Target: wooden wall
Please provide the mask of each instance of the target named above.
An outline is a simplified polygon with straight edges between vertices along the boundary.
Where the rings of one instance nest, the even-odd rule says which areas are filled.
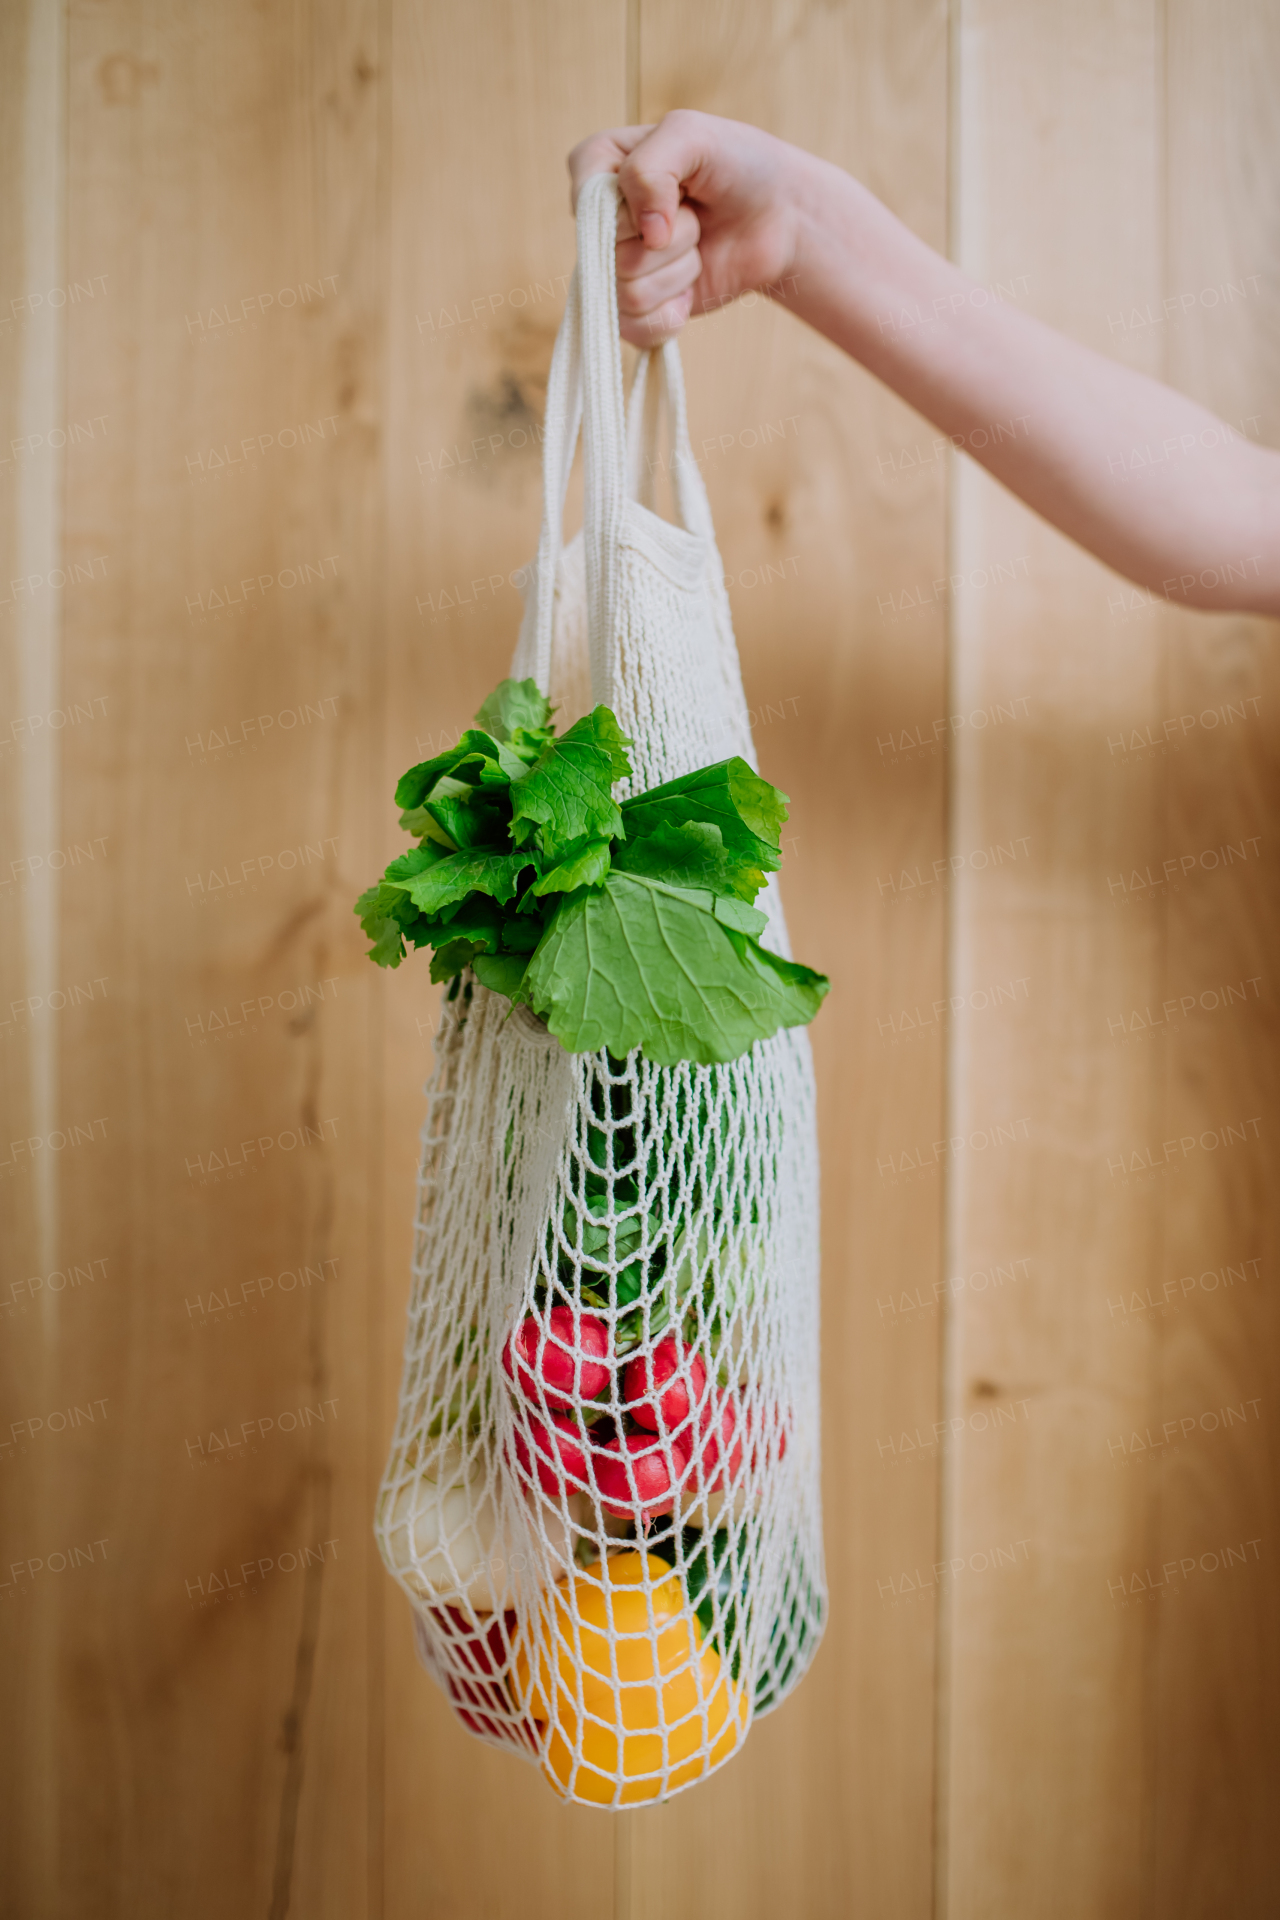
[[[1091,0],[1073,9],[998,0],[472,2],[317,0],[302,8],[25,0],[0,15],[0,408],[0,744],[7,845],[0,871],[5,1080],[3,1350],[5,1852],[0,1911],[29,1920],[216,1916],[867,1916],[867,1920],[1263,1916],[1276,1911],[1275,1246],[1275,631],[1131,590],[1036,521],[885,391],[779,308],[748,300],[692,328],[685,361],[765,772],[793,796],[786,888],[797,951],[830,969],[834,991],[815,1031],[824,1157],[825,1460],[832,1622],[811,1677],[723,1775],[665,1808],[615,1818],[557,1807],[533,1772],[465,1737],[413,1660],[407,1611],[378,1563],[369,1523],[397,1386],[416,1142],[435,1006],[422,969],[384,978],[366,964],[349,903],[394,848],[393,778],[463,723],[507,663],[539,512],[538,417],[573,246],[562,155],[587,130],[687,104],[758,122],[847,166],[987,290],[1196,395],[1249,435],[1276,443],[1275,211],[1267,183],[1280,37],[1263,0]],[[1143,450],[1099,447],[1142,484]]]

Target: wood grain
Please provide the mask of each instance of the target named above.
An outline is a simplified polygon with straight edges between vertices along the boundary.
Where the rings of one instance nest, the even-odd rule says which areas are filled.
[[[625,118],[626,6],[585,7],[575,0],[530,8],[512,0],[482,0],[464,16],[442,5],[395,6],[388,335],[395,405],[388,425],[388,744],[376,801],[379,838],[370,878],[402,845],[391,798],[399,773],[458,733],[508,666],[523,606],[514,577],[535,552],[541,513],[540,424],[547,372],[575,251],[564,155],[580,137]],[[528,1916],[531,1909],[572,1919],[607,1909],[615,1880],[616,1821],[557,1803],[535,1770],[469,1737],[414,1659],[408,1605],[384,1574],[378,1591],[386,1622],[386,1898],[388,1914]],[[438,995],[411,964],[376,987],[387,1012],[385,1214],[389,1303],[378,1423],[390,1440],[407,1296],[417,1140]]]
[[[969,999],[951,1060],[958,1135],[999,1102],[1031,1117],[1028,1154],[958,1164],[952,1226],[961,1259],[1010,1230],[1032,1250],[1031,1285],[956,1306],[949,1373],[950,1412],[965,1423],[949,1486],[949,1532],[957,1553],[1027,1538],[1005,1570],[970,1561],[956,1584],[949,1633],[947,1833],[939,1877],[950,1914],[1264,1910],[1274,1902],[1274,1868],[1248,1840],[1271,1767],[1266,1686],[1254,1681],[1270,1607],[1265,1571],[1246,1549],[1220,1574],[1217,1553],[1263,1531],[1270,1506],[1265,1430],[1244,1420],[1213,1448],[1195,1423],[1255,1392],[1271,1318],[1265,1296],[1225,1280],[1271,1244],[1272,1183],[1262,1140],[1273,1098],[1261,998],[1210,1019],[1224,981],[1260,971],[1264,908],[1270,733],[1244,701],[1263,684],[1258,624],[1180,616],[1076,556],[974,472],[957,476],[957,572],[1027,551],[1026,583],[957,607],[953,648],[962,704],[989,697],[998,673],[1020,672],[1033,701],[1033,726],[967,738],[956,760],[957,848],[1030,835],[1030,867],[961,881],[952,962],[957,996],[1027,975],[1027,998],[998,1019]],[[1076,336],[1230,411],[1248,393],[1267,390],[1256,326],[1216,335],[1212,379],[1176,348],[1204,331],[1170,324],[1183,290],[1242,273],[1242,164],[1229,140],[1217,171],[1203,166],[1205,134],[1230,124],[1220,101],[1259,72],[1262,33],[1240,42],[1203,9],[1172,20],[1167,55],[1149,9],[1108,7],[1069,21],[1047,9],[968,10],[960,44],[959,255],[979,281],[1028,276],[1032,308]],[[1253,729],[1222,740],[1212,729],[1230,696]],[[1099,459],[1126,460],[1140,486],[1142,450],[1100,446]],[[1214,850],[1261,831],[1238,864]]]
[[[813,1672],[719,1779],[666,1809],[631,1816],[636,1916],[657,1914],[677,1886],[689,1912],[925,1915],[931,1906],[935,1606],[914,1577],[935,1560],[936,1463],[900,1463],[887,1437],[938,1417],[936,1280],[941,1270],[941,1186],[936,1173],[905,1170],[917,1147],[944,1131],[939,1030],[902,1024],[943,994],[943,901],[937,888],[915,899],[897,887],[904,868],[931,867],[946,847],[942,754],[881,745],[947,712],[941,607],[898,613],[905,594],[944,571],[943,467],[901,459],[927,436],[910,412],[783,310],[755,301],[695,322],[685,347],[694,447],[700,452],[726,567],[762,770],[792,797],[783,881],[795,951],[831,972],[834,991],[814,1031],[824,1163],[824,1495],[832,1618]],[[856,172],[936,245],[945,239],[945,31],[939,8],[708,6],[696,10],[643,0],[640,25],[642,118],[687,105],[758,123]]]
[[[1278,1464],[1270,1388],[1280,1336],[1274,1289],[1280,1200],[1274,1166],[1277,1129],[1275,860],[1280,712],[1275,623],[1174,612],[1168,637],[1168,716],[1178,715],[1179,750],[1168,759],[1168,842],[1192,851],[1232,846],[1260,855],[1171,895],[1164,999],[1179,1003],[1163,1037],[1165,1135],[1198,1141],[1168,1194],[1161,1269],[1177,1300],[1157,1320],[1149,1412],[1153,1437],[1176,1420],[1176,1439],[1132,1470],[1145,1473],[1155,1582],[1146,1610],[1150,1785],[1145,1831],[1150,1908],[1191,1920],[1226,1911],[1259,1919],[1277,1906],[1277,1864],[1267,1833],[1278,1765],[1277,1590],[1273,1554]],[[1226,16],[1202,0],[1182,0],[1167,11],[1164,375],[1244,435],[1280,445],[1280,363],[1264,262],[1276,258],[1276,212],[1255,171],[1257,153],[1271,135],[1280,70],[1280,33],[1273,11],[1252,5]]]
[[[93,1547],[71,1571],[44,1570],[33,1605],[58,1645],[35,1723],[48,1727],[50,1828],[26,1911],[148,1914],[247,1911],[365,1911],[368,1717],[367,1515],[374,1478],[367,1414],[370,1057],[367,984],[357,975],[348,904],[371,785],[369,684],[379,649],[377,420],[381,410],[377,289],[377,18],[369,8],[334,4],[285,21],[248,6],[166,16],[121,4],[75,10],[68,23],[66,261],[70,281],[97,289],[66,309],[69,421],[97,423],[65,456],[65,560],[85,582],[65,603],[65,692],[94,715],[64,735],[60,806],[69,842],[94,847],[63,884],[61,947],[66,984],[101,983],[62,1013],[60,1112],[87,1135],[61,1159],[61,1247],[95,1277],[62,1300],[48,1344],[58,1406],[95,1407],[94,1421],[30,1440],[30,1454],[53,1464],[41,1531],[48,1548]]]
[[[950,1272],[967,1274],[1027,1261],[1004,1285],[956,1293],[948,1320],[947,1413],[953,1435],[941,1558],[949,1562],[939,1905],[954,1920],[998,1912],[1043,1917],[1132,1913],[1141,1891],[1141,1815],[1148,1793],[1142,1612],[1113,1600],[1107,1581],[1146,1560],[1146,1506],[1139,1477],[1111,1469],[1105,1441],[1147,1406],[1152,1354],[1141,1328],[1122,1338],[1107,1304],[1157,1276],[1161,1196],[1140,1176],[1107,1170],[1147,1145],[1160,1115],[1157,1060],[1110,1037],[1107,1016],[1153,1002],[1163,977],[1164,904],[1130,899],[1128,876],[1165,857],[1161,780],[1111,772],[1107,742],[1138,715],[1161,709],[1165,630],[1158,611],[1124,618],[1119,583],[961,459],[953,479],[952,670],[957,710],[990,718],[958,735],[954,762],[951,992],[958,1000],[950,1057]],[[1160,297],[1159,44],[1154,12],[1142,1],[1074,10],[982,4],[963,10],[957,48],[953,251],[972,278],[1094,346],[1158,373],[1150,340],[1109,330],[1108,315]]]
[[[58,1104],[58,1022],[48,1011],[59,981],[60,836],[57,733],[62,687],[61,459],[49,430],[64,417],[65,267],[61,219],[65,161],[62,22],[58,13],[19,6],[5,14],[3,33],[3,277],[10,290],[0,306],[0,358],[5,450],[0,477],[0,713],[0,840],[0,974],[7,986],[2,1027],[5,1130],[0,1197],[4,1397],[20,1421],[17,1402],[34,1408],[55,1398],[50,1335],[57,1305],[51,1286],[59,1267],[58,1198],[60,1160],[50,1147],[64,1120]],[[0,1444],[3,1534],[18,1562],[9,1564],[0,1597],[12,1603],[18,1661],[5,1665],[2,1697],[6,1725],[23,1729],[22,1766],[14,1772],[0,1878],[18,1900],[33,1901],[57,1846],[53,1784],[55,1742],[45,1709],[60,1659],[53,1612],[31,1605],[25,1585],[48,1549],[49,1455],[20,1459],[11,1427]]]

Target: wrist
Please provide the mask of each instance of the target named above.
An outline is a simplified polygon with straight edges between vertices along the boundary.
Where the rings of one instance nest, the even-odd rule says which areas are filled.
[[[782,266],[777,278],[777,286],[794,288],[797,276],[812,270],[815,254],[815,242],[822,228],[823,163],[801,149],[779,140],[777,146],[777,167],[771,212],[782,234]],[[786,294],[771,296],[786,299]]]
[[[957,268],[929,247],[856,178],[831,163],[801,153],[789,186],[792,227],[791,279],[781,297],[793,312],[883,378],[889,362],[919,349],[915,329],[898,339],[897,315],[927,313],[963,279]]]
[[[795,291],[788,304],[805,307],[826,305],[834,279],[844,282],[857,275],[866,253],[868,215],[873,211],[884,212],[871,194],[843,168],[793,148],[794,162],[788,169],[786,184],[786,207],[791,239],[789,271]]]

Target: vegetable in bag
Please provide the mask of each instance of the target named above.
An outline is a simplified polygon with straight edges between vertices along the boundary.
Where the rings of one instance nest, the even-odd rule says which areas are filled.
[[[405,1480],[386,1503],[381,1521],[390,1552],[408,1569],[408,1583],[417,1595],[434,1603],[461,1602],[478,1612],[498,1611],[509,1605],[511,1560],[523,1543],[511,1540],[500,1522],[482,1456],[468,1464],[457,1445],[445,1445],[423,1463],[414,1477]],[[566,1532],[554,1512],[546,1517],[562,1561],[567,1562],[572,1551]]]
[[[612,1554],[591,1572],[567,1575],[554,1589],[543,1643],[531,1650],[525,1639],[517,1641],[511,1692],[541,1731],[553,1727],[542,1767],[556,1793],[596,1803],[631,1805],[660,1797],[665,1764],[668,1791],[690,1783],[730,1756],[738,1741],[736,1691],[715,1648],[705,1645],[703,1624],[689,1612],[680,1582],[657,1557],[626,1551]],[[554,1646],[554,1658],[548,1658],[546,1640]]]
[[[431,977],[453,985],[468,966],[482,984],[533,1010],[570,1052],[608,1050],[621,1059],[636,1047],[657,1063],[732,1061],[758,1040],[813,1019],[829,986],[826,978],[760,945],[767,918],[750,904],[779,863],[787,799],[738,757],[706,767],[616,805],[611,787],[632,770],[615,716],[601,704],[557,738],[549,705],[533,681],[508,679],[495,688],[455,747],[407,771],[395,789],[403,827],[419,839],[355,905],[376,964],[397,967],[410,944],[434,948]]]

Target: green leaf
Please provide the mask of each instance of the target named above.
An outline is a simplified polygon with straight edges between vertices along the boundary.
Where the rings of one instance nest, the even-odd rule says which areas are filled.
[[[504,680],[491,692],[475,715],[477,724],[501,741],[510,742],[517,730],[532,733],[551,732],[551,707],[532,679],[519,681],[509,678]]]
[[[424,806],[402,811],[399,817],[399,824],[402,829],[420,839],[428,836],[432,837],[436,845],[445,851],[456,850],[444,847],[443,837],[437,837],[437,825]]]
[[[769,1003],[771,996],[777,996],[776,1004],[787,1006],[790,1016],[778,1020],[779,1027],[806,1024],[814,1018],[830,987],[829,978],[804,965],[787,959],[760,945],[758,940],[726,927],[726,935],[738,951],[744,965],[754,973],[763,999],[756,1001],[758,1006]]]
[[[507,915],[494,900],[478,892],[470,894],[463,902],[447,907],[441,915],[424,923],[431,929],[431,943],[439,946],[462,939],[477,943],[488,952],[498,952]]]
[[[359,897],[354,909],[364,931],[377,948],[378,964],[398,966],[401,950],[399,942],[401,934],[413,937],[415,929],[424,928],[427,924],[414,906],[399,889],[384,879]],[[388,957],[394,949],[396,959]],[[420,939],[415,938],[415,945],[422,944]],[[389,929],[396,928],[394,936]]]
[[[385,872],[385,880],[390,883],[406,881],[445,857],[442,848],[429,844],[411,849],[390,863]]]
[[[606,840],[592,840],[583,848],[542,876],[530,891],[536,896],[570,892],[582,886],[594,886],[603,881],[611,868],[610,843]]]
[[[474,775],[475,783],[481,787],[505,790],[513,779],[521,777],[534,753],[524,757],[505,742],[495,741],[496,759],[484,754],[470,755],[455,768],[454,773],[471,781]],[[541,747],[542,736],[538,736],[538,751]]]
[[[458,939],[438,948],[433,955],[430,967],[430,977],[433,982],[439,984],[451,979],[483,952],[484,947],[465,939]]]
[[[477,979],[485,986],[498,993],[511,997],[516,996],[526,969],[525,957],[501,954],[492,956],[477,955],[472,964]]]
[[[628,841],[655,833],[661,825],[678,826],[686,822],[706,822],[719,828],[725,850],[764,872],[776,871],[780,865],[780,828],[787,818],[787,797],[761,778],[739,757],[701,769],[626,801],[622,809]],[[749,899],[739,884],[732,890]]]
[[[417,808],[439,777],[450,772],[467,755],[469,748],[461,742],[453,747],[425,762],[420,763],[403,774],[397,784],[394,797],[397,805],[404,810]]]
[[[520,953],[526,956],[534,951],[542,936],[543,926],[538,920],[508,912],[503,918],[501,924],[501,946],[503,951]]]
[[[474,849],[448,855],[402,885],[418,909],[432,916],[475,891],[490,895],[500,903],[510,900],[515,893],[521,872],[537,863],[530,853],[503,854]]]
[[[509,824],[505,784],[499,792],[490,787],[476,787],[451,775],[444,775],[435,783],[421,807],[402,816],[401,825],[409,824],[409,830],[423,833],[453,851],[474,849],[479,846],[505,851],[509,844]]]
[[[362,928],[373,944],[369,955],[378,965],[397,967],[404,953],[404,939],[411,939],[416,947],[424,944],[424,936],[429,924],[399,888],[384,878],[359,897],[354,908]]]
[[[398,782],[395,793],[396,804],[403,810],[418,808],[439,779],[445,775],[466,779],[471,785],[488,784],[504,785],[525,770],[524,762],[489,733],[481,730],[467,729],[456,745],[439,755],[408,770]]]
[[[768,927],[768,915],[734,896],[717,896],[714,906],[715,917],[726,926],[732,927],[753,937],[758,937]]]
[[[613,870],[601,890],[567,896],[530,962],[524,985],[525,996],[569,1051],[608,1049],[620,1058],[638,1045],[655,1064],[670,1065],[685,1059],[706,1064],[736,1059],[758,1039],[812,1019],[829,984],[822,977],[759,948],[754,939],[717,919],[714,896]]]
[[[402,930],[398,921],[392,917],[371,921],[362,921],[365,931],[374,942],[367,956],[377,964],[394,968],[398,967],[405,952]]]
[[[765,873],[748,855],[725,847],[721,828],[703,820],[662,821],[641,833],[631,829],[631,818],[624,809],[630,836],[613,852],[614,867],[665,881],[673,885],[710,890],[717,894],[734,894],[749,903],[764,883]]]
[[[511,786],[512,840],[524,845],[534,838],[549,862],[558,860],[583,838],[615,838],[623,835],[622,815],[610,794],[614,781],[631,771],[625,750],[629,744],[609,710],[601,706],[577,722],[561,737],[550,741],[533,766]]]

